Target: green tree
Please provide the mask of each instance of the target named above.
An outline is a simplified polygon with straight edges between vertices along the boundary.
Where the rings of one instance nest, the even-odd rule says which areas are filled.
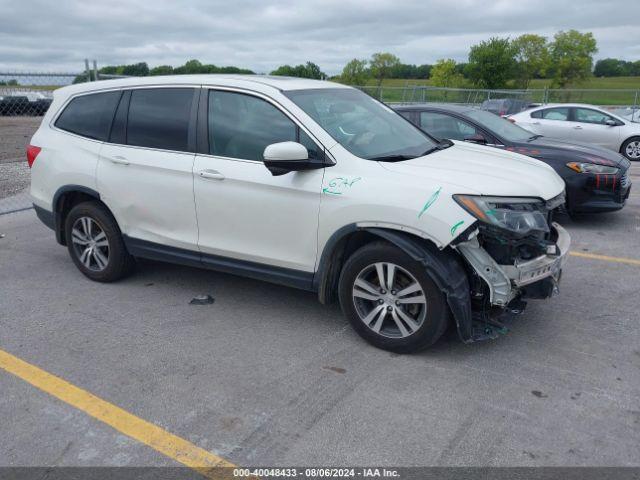
[[[635,74],[634,62],[630,62],[613,58],[605,58],[597,61],[593,72],[596,77],[608,77],[627,76]]]
[[[395,68],[401,63],[398,57],[388,52],[379,52],[373,54],[370,61],[370,67],[371,75],[378,80],[378,86],[381,86],[382,82],[385,78],[390,78],[393,70]]]
[[[367,60],[352,59],[344,67],[340,76],[340,81],[347,84],[356,85],[365,85],[369,75],[367,67]]]
[[[581,33],[575,30],[557,32],[549,47],[551,63],[553,70],[554,83],[561,88],[582,82],[590,76],[593,63],[593,55],[598,51],[596,41],[591,32]]]
[[[172,66],[166,65],[163,65],[152,68],[149,73],[151,75],[170,75],[174,73],[174,70]]]
[[[452,59],[439,59],[436,63],[430,70],[430,77],[433,85],[440,87],[459,87],[463,84],[464,80],[461,74],[456,72],[456,62]]]
[[[424,65],[419,65],[417,68],[416,74],[416,78],[421,79],[426,79],[430,78],[431,72],[431,70],[433,66],[429,64],[422,64]]]
[[[514,49],[508,37],[504,39],[493,37],[486,41],[483,41],[478,44],[471,47],[469,55],[469,62],[466,70],[468,76],[476,86],[489,89],[504,88],[508,80],[513,77],[515,64]]]
[[[534,34],[523,34],[512,41],[515,57],[515,67],[517,86],[526,90],[529,86],[531,79],[536,78],[544,78],[549,67],[549,51],[546,38],[542,36]]]
[[[312,62],[306,62],[306,64],[301,64],[296,66],[282,65],[270,73],[271,75],[282,76],[289,76],[303,78],[321,79],[326,78],[326,75],[321,71],[319,66]]]
[[[122,75],[135,76],[146,76],[149,74],[149,70],[148,66],[146,62],[141,62],[136,64],[126,65],[122,70]]]

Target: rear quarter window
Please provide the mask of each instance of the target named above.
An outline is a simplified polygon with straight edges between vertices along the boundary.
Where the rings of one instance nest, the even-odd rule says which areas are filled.
[[[107,140],[116,108],[121,95],[121,91],[106,92],[84,95],[73,98],[64,109],[56,121],[55,126],[62,130],[92,139],[103,141]]]

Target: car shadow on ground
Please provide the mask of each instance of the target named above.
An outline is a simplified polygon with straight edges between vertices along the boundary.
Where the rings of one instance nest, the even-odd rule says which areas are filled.
[[[590,230],[596,228],[613,228],[622,226],[627,222],[627,218],[625,209],[613,212],[574,214],[570,216],[563,212],[556,214],[554,220],[558,223],[566,227],[570,227],[582,230]]]

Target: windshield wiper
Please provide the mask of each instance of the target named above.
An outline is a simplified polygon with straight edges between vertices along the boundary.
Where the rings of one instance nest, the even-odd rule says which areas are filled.
[[[454,144],[451,140],[447,139],[443,139],[437,144],[435,146],[428,149],[419,155],[418,156],[418,157],[425,156],[429,154],[439,150],[443,150],[450,147],[454,145]]]
[[[394,154],[387,155],[376,157],[372,157],[368,158],[369,160],[380,161],[397,161],[408,160],[421,157],[429,154],[435,152],[433,151],[442,150],[454,145],[453,142],[447,139],[443,139],[433,147],[430,148],[418,155]]]
[[[396,161],[409,160],[417,157],[412,155],[392,154],[390,155],[386,155],[375,157],[369,157],[368,160],[379,161]]]

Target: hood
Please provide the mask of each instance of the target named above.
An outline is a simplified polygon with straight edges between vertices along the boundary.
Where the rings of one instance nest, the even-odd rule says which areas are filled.
[[[385,169],[414,178],[426,178],[450,185],[452,193],[463,193],[500,196],[536,197],[548,200],[560,194],[565,188],[564,182],[551,167],[540,161],[519,154],[464,142],[453,141],[453,146],[415,159],[396,162],[379,162]]]
[[[579,161],[622,168],[628,168],[630,165],[629,161],[620,154],[612,150],[590,144],[576,143],[545,137],[540,137],[528,142],[518,143],[515,147],[515,151],[529,156],[545,158],[552,158],[562,155],[561,160],[568,161]]]

